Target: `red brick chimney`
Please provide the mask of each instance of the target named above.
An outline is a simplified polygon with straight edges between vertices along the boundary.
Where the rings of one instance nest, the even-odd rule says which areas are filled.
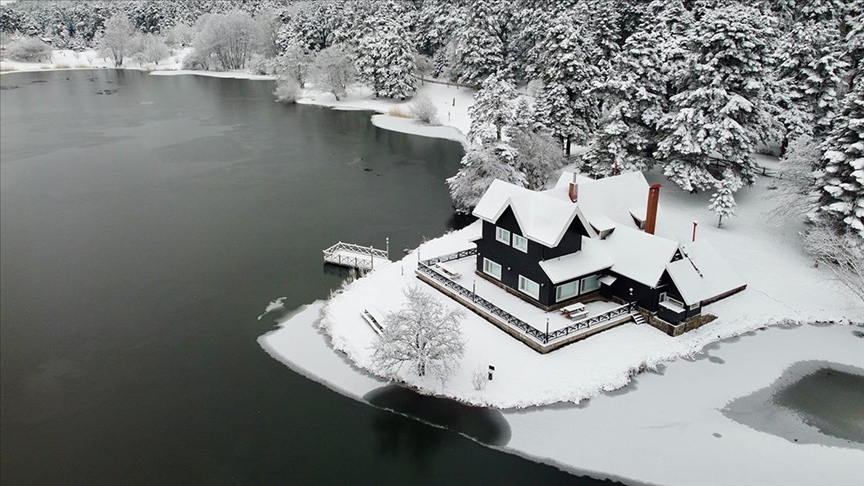
[[[568,194],[571,201],[575,203],[578,199],[578,185],[576,181],[577,177],[575,171],[573,174],[573,178],[569,185],[569,190]]]
[[[661,186],[660,184],[653,184],[649,189],[647,206],[646,211],[645,233],[654,234],[655,230],[659,197],[659,193]]]

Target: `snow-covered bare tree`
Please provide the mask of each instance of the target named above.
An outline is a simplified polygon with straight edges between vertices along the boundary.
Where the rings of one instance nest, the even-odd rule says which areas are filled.
[[[195,34],[195,30],[187,24],[183,23],[177,23],[168,31],[166,40],[167,44],[173,47],[184,47],[191,46],[194,40]]]
[[[332,93],[337,101],[347,95],[347,86],[354,81],[355,75],[354,66],[345,48],[337,44],[320,51],[316,56],[312,65],[312,70],[315,88],[319,90]]]
[[[756,162],[751,158],[757,144],[765,142],[773,123],[764,99],[768,96],[766,79],[771,65],[769,44],[774,34],[769,21],[755,8],[735,4],[708,11],[688,32],[688,43],[691,68],[681,73],[681,78],[672,81],[682,90],[670,98],[670,112],[658,123],[663,133],[657,153],[664,165],[664,174],[684,190],[707,189],[716,184],[708,169],[716,157],[743,182],[751,183],[756,175]]]
[[[406,32],[402,31],[395,22],[383,22],[375,28],[367,29],[367,33],[357,42],[355,65],[359,78],[373,89],[376,97],[380,96],[403,99],[412,95],[416,90],[416,79],[414,75],[416,70],[415,57]]]
[[[515,90],[509,82],[492,75],[483,82],[482,87],[474,96],[475,101],[468,111],[471,122],[467,137],[472,143],[479,144],[494,141],[501,141],[503,130],[508,126],[513,124],[515,119],[514,110]]]
[[[312,63],[312,58],[299,43],[290,42],[286,47],[283,53],[277,58],[277,72],[282,76],[294,79],[299,88],[304,88],[309,74],[310,66]]]
[[[158,64],[159,61],[168,57],[169,51],[163,39],[152,34],[142,34],[137,36],[136,46],[135,50],[137,51],[134,55],[142,64],[149,63]]]
[[[715,212],[718,217],[718,227],[722,226],[723,217],[730,217],[736,214],[737,204],[734,198],[734,194],[742,185],[740,178],[731,170],[727,168],[724,172],[721,179],[718,180],[715,185],[716,191],[712,196],[708,209]]]
[[[104,33],[100,41],[100,54],[113,60],[115,67],[119,67],[123,65],[124,58],[130,53],[128,51],[132,41],[135,31],[133,26],[126,15],[123,13],[117,13],[105,22],[105,28]]]
[[[816,186],[821,188],[817,218],[832,228],[840,235],[850,235],[857,239],[860,245],[864,246],[864,83],[862,79],[844,99],[842,110],[833,120],[829,134],[823,144],[824,155],[819,164],[820,171]]]
[[[375,342],[372,357],[373,366],[381,372],[394,373],[406,364],[410,367],[410,371],[420,377],[432,375],[443,382],[458,370],[460,364],[459,359],[463,356],[465,343],[461,332],[461,321],[464,317],[464,310],[455,306],[445,306],[435,297],[416,284],[406,288],[404,292],[407,302],[399,311],[389,313],[385,319],[380,340]]]
[[[194,41],[195,49],[202,57],[214,57],[222,70],[233,70],[244,69],[252,54],[258,47],[260,39],[259,26],[248,13],[240,10],[236,10],[223,14],[206,15],[200,22],[200,30]]]
[[[811,137],[807,135],[802,135],[790,142],[786,151],[780,160],[776,191],[771,198],[776,200],[777,206],[771,213],[781,221],[794,217],[806,216],[817,208],[819,194],[816,188],[816,174],[815,170],[822,155],[820,145]]]
[[[420,122],[427,125],[440,125],[437,114],[438,110],[433,101],[427,95],[417,95],[409,106],[412,115]]]
[[[860,299],[864,302],[864,247],[850,235],[840,235],[830,226],[823,224],[818,224],[813,228],[807,231],[804,235],[805,249],[815,258],[817,263],[825,265],[829,267],[839,282],[850,290]]]
[[[9,59],[26,62],[42,62],[43,60],[50,61],[52,52],[51,47],[40,39],[33,37],[24,37],[14,42],[11,42],[6,50],[5,54]]]
[[[462,167],[455,175],[447,180],[454,207],[458,213],[469,214],[477,204],[492,182],[497,179],[521,186],[526,186],[525,175],[515,167],[516,154],[514,149],[508,145],[503,143],[490,144],[485,147],[474,147],[468,150],[461,162]]]
[[[510,145],[516,150],[516,156],[514,162],[516,169],[524,175],[526,187],[533,190],[543,190],[554,173],[566,164],[566,159],[561,145],[551,136],[543,132],[536,132],[521,130],[516,130],[511,135]]]

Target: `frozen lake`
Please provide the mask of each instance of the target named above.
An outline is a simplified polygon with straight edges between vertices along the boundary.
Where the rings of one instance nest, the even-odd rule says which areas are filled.
[[[393,256],[455,226],[444,180],[455,172],[463,152],[458,143],[396,133],[373,127],[367,113],[275,104],[272,83],[184,76],[158,77],[130,71],[97,70],[3,75],[0,80],[0,282],[2,297],[0,335],[2,482],[12,484],[338,484],[428,484],[573,483],[573,475],[480,445],[458,434],[369,406],[336,393],[293,372],[260,350],[256,339],[272,327],[273,314],[257,319],[270,300],[283,296],[288,310],[324,297],[341,282],[344,275],[322,267],[321,250],[340,240],[382,248],[388,236]],[[374,398],[383,405],[424,415],[430,408],[391,392]],[[497,428],[475,428],[466,431],[493,442],[503,439]]]

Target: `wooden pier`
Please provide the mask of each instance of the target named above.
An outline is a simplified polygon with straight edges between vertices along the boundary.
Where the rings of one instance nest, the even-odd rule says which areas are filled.
[[[388,243],[388,250],[383,250],[347,243],[339,242],[323,251],[324,262],[356,269],[362,271],[370,271],[382,266],[391,263],[388,256],[389,250],[389,240]]]

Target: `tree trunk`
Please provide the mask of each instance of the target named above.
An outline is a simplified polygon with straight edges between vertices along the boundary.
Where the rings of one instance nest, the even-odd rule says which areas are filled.
[[[571,138],[569,135],[566,140],[565,147],[565,152],[566,156],[570,156],[571,154]]]
[[[718,218],[718,228],[722,226],[722,215],[719,215]]]

